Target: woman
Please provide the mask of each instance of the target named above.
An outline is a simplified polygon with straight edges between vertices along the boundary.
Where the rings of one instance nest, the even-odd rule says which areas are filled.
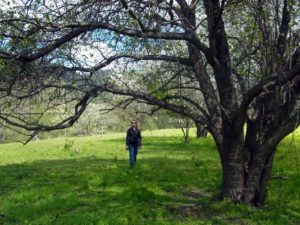
[[[127,130],[126,141],[126,150],[129,150],[129,158],[130,166],[132,167],[134,166],[136,162],[136,158],[138,153],[138,149],[140,149],[142,144],[141,132],[140,131],[137,127],[137,122],[136,120],[132,120],[131,123],[131,127]]]

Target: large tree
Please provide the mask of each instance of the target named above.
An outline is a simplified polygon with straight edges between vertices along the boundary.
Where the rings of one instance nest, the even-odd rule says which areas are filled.
[[[6,124],[36,132],[65,128],[73,125],[85,109],[90,101],[104,92],[130,97],[125,103],[134,100],[145,102],[154,106],[153,110],[164,108],[192,119],[195,123],[203,125],[212,135],[216,143],[222,166],[222,197],[257,205],[263,203],[277,145],[287,135],[298,127],[300,114],[299,105],[300,78],[299,17],[299,2],[291,0],[228,1],[210,0],[121,0],[99,1],[94,0],[52,1],[17,1],[9,7],[1,10],[0,26],[1,88],[1,118]],[[52,108],[65,103],[74,104],[75,112],[55,124],[43,124],[43,118]],[[79,52],[97,50],[98,54],[90,53],[100,61],[92,66],[82,56],[78,57]],[[37,113],[23,107],[31,101],[45,101],[44,107]],[[109,75],[102,69],[117,61],[110,70],[114,75]],[[48,93],[48,99],[40,99],[41,92]]]

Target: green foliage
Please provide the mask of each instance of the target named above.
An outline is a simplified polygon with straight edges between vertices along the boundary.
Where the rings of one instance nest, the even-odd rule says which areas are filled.
[[[72,156],[76,154],[80,154],[81,150],[81,148],[79,147],[74,147],[75,140],[73,139],[66,139],[65,142],[63,150],[69,152],[70,155]]]
[[[136,110],[143,111],[150,111],[150,107],[146,105],[136,104],[132,104],[125,109],[117,109],[107,114],[102,114],[101,109],[107,108],[108,106],[99,100],[99,102],[91,103],[84,113],[74,125],[68,129],[58,130],[50,132],[42,132],[37,134],[36,138],[41,140],[49,138],[62,137],[84,136],[89,135],[101,135],[108,132],[118,132],[126,130],[130,125],[130,121],[134,118],[138,120],[142,130],[147,130],[171,128],[178,128],[177,115],[171,114],[164,110],[161,110],[152,116],[137,112]],[[63,104],[55,109],[49,111],[39,120],[47,124],[52,124],[59,121],[63,117],[72,114],[74,109],[72,105]],[[24,142],[29,138],[5,127],[5,124],[0,122],[0,143],[7,143],[17,141],[22,141]],[[51,92],[47,92],[42,95],[31,99],[30,104],[26,104],[26,110],[44,111],[43,110],[45,106],[41,104],[47,101],[43,98]],[[31,119],[32,119],[38,115],[31,115]],[[12,103],[7,102],[7,106]]]
[[[66,139],[65,142],[64,148],[62,148],[66,151],[70,151],[72,147],[74,144],[75,140],[74,139],[70,140],[71,139]]]
[[[274,165],[273,175],[285,176],[289,179],[270,179],[267,202],[265,206],[258,209],[241,204],[234,204],[228,200],[220,202],[217,197],[221,179],[220,165],[215,145],[211,138],[198,140],[194,138],[186,145],[182,144],[181,130],[170,129],[166,130],[144,131],[143,147],[138,156],[137,166],[133,169],[129,169],[128,152],[124,148],[125,133],[109,134],[101,136],[80,137],[70,139],[58,138],[32,142],[25,146],[15,143],[0,145],[0,191],[0,224],[83,224],[120,225],[157,225],[240,224],[254,225],[269,224],[300,224],[300,198],[299,194],[300,176],[298,167],[299,163],[299,152],[300,132],[288,137],[280,144]],[[71,155],[69,151],[61,151],[65,148],[71,150],[78,148],[83,149],[80,154]]]

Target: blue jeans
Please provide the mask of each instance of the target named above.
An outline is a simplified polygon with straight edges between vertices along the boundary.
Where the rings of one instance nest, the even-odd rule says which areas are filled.
[[[129,156],[130,166],[134,166],[135,162],[136,162],[136,158],[138,153],[138,146],[133,145],[129,144],[128,149],[129,147]]]

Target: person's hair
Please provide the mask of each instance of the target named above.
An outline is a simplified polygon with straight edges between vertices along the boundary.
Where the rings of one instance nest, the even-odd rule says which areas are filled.
[[[137,123],[137,120],[133,119],[131,121],[132,124],[133,122]]]

